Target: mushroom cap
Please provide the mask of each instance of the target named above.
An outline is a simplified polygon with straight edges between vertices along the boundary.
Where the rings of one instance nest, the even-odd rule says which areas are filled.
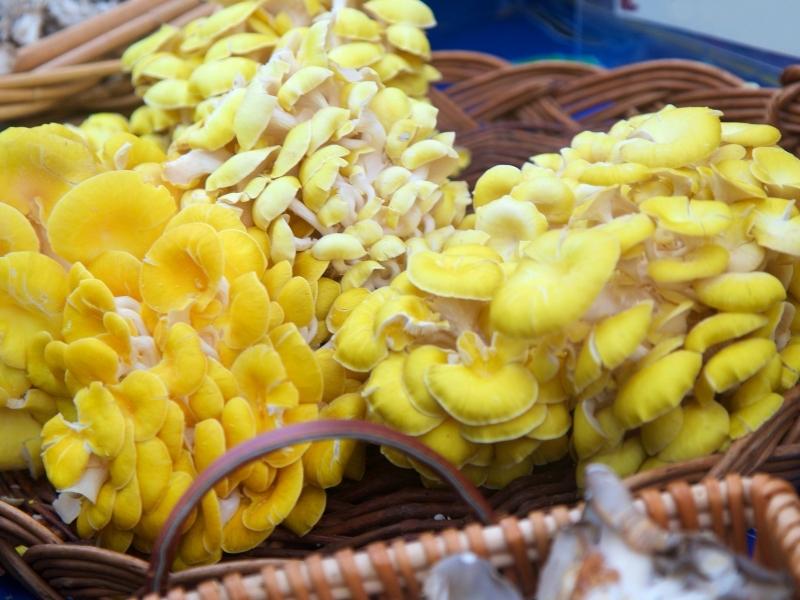
[[[463,467],[478,451],[478,445],[464,438],[459,423],[451,419],[445,419],[441,424],[418,438],[421,442],[436,452],[452,464],[459,468]],[[438,480],[438,478],[431,469],[413,458],[409,458],[410,463],[420,474],[431,479]]]
[[[429,28],[436,25],[436,21],[432,11],[422,0],[370,0],[364,4],[364,9],[369,13],[382,21],[392,24],[403,23],[422,28]]]
[[[167,417],[168,403],[168,391],[162,380],[151,372],[136,370],[124,377],[120,383],[109,387],[112,394],[125,413],[130,419],[133,426],[133,441],[138,442],[146,441],[156,436],[163,426]]]
[[[762,124],[756,124],[736,122],[723,122],[721,125],[721,139],[723,143],[738,144],[749,147],[770,146],[777,144],[781,137],[781,131],[772,125]]]
[[[37,451],[30,458],[26,457],[26,451],[30,451],[30,444],[41,445],[41,439],[42,425],[26,410],[14,410],[0,406],[0,459],[0,468],[4,471],[41,468],[41,460]],[[59,468],[55,462],[49,462],[50,472]],[[71,466],[80,468],[80,459],[79,464]]]
[[[728,413],[720,404],[713,402],[703,404],[693,401],[689,401],[682,406],[683,421],[681,430],[667,446],[657,455],[658,459],[669,462],[679,462],[709,455],[717,451],[728,438],[730,421]]]
[[[779,279],[767,272],[754,272],[740,273],[730,272],[696,282],[692,285],[699,299],[705,304],[720,311],[752,313],[765,312],[769,307],[786,299],[786,291]]]
[[[592,456],[589,462],[604,464],[611,468],[619,477],[624,478],[637,472],[646,457],[642,444],[638,437],[629,437],[615,448],[601,452]],[[585,474],[586,462],[580,462],[576,468],[576,482],[579,488],[583,488],[585,484]]]
[[[443,253],[426,250],[415,252],[408,257],[407,271],[410,282],[419,289],[441,297],[474,300],[489,300],[502,282],[503,274],[498,262],[490,258],[459,253],[461,248],[457,247]]]
[[[33,336],[42,330],[56,337],[61,329],[61,316],[68,291],[66,274],[61,266],[54,260],[37,252],[21,251],[8,253],[0,258],[0,361],[13,368],[25,369],[27,348]]]
[[[644,424],[641,428],[640,433],[643,446],[648,454],[652,456],[656,455],[675,439],[683,425],[683,412],[681,406],[677,407],[649,422]]]
[[[461,423],[474,426],[489,425],[511,420],[523,414],[537,401],[538,385],[532,373],[521,364],[512,362],[506,363],[501,355],[490,349],[481,349],[481,344],[473,332],[465,332],[459,337],[458,344],[462,359],[460,363],[432,365],[425,373],[425,383],[428,390],[444,410]]]
[[[323,516],[326,506],[327,495],[325,491],[313,485],[305,485],[294,507],[282,524],[298,536],[302,536],[308,533],[319,521]]]
[[[372,371],[364,387],[363,393],[371,410],[384,422],[404,433],[417,436],[424,434],[441,424],[444,420],[445,416],[428,416],[417,411],[411,402],[402,382],[405,356],[395,352],[379,363]]]
[[[532,240],[538,235],[547,230],[548,224],[546,217],[539,211],[533,203],[518,201],[508,195],[477,209],[476,228],[490,235],[488,245],[507,258],[515,255],[519,242]]]
[[[33,128],[9,128],[0,133],[0,162],[3,166],[0,176],[0,187],[3,191],[2,202],[9,204],[33,220],[42,223],[47,222],[52,208],[59,199],[76,184],[100,172],[99,165],[89,146],[78,136],[62,125],[44,125]]]
[[[718,114],[708,108],[690,107],[660,111],[646,118],[618,148],[619,156],[623,161],[637,163],[653,168],[663,167],[676,168],[701,161],[706,158],[719,146],[721,139],[721,126]]]
[[[793,256],[800,256],[800,216],[795,205],[795,201],[772,198],[767,198],[756,207],[753,217],[753,226],[752,230],[759,245],[772,250]]]
[[[702,200],[690,199],[685,196],[655,196],[642,201],[639,205],[639,210],[655,219],[660,227],[672,232],[688,236],[709,237],[719,234],[731,226],[733,216],[729,207],[726,203],[715,200]]]
[[[616,238],[620,245],[620,254],[624,254],[652,236],[656,228],[652,220],[646,215],[642,213],[633,213],[620,216],[598,226],[597,229],[605,232]]]
[[[473,194],[473,206],[477,209],[497,199],[510,194],[515,187],[520,184],[523,180],[522,174],[518,168],[508,165],[498,165],[490,168],[476,182]]]
[[[800,194],[800,159],[780,147],[759,147],[752,150],[752,157],[751,172],[759,181],[766,185],[771,195],[788,198],[797,198]]]
[[[517,417],[503,422],[480,426],[460,425],[461,435],[469,441],[482,444],[487,444],[512,440],[527,435],[544,423],[549,414],[549,405],[535,403],[526,411]]]
[[[749,405],[734,411],[730,414],[730,436],[732,440],[736,440],[746,435],[755,431],[773,416],[782,406],[785,398],[781,395],[776,393],[770,393]]]
[[[528,257],[521,260],[517,269],[498,290],[492,299],[490,307],[490,321],[497,330],[509,336],[530,338],[554,331],[581,318],[592,304],[614,272],[619,256],[619,244],[612,236],[597,230],[570,231],[562,240],[560,231],[548,231],[529,244],[525,251]]]
[[[425,376],[429,368],[434,365],[448,364],[448,355],[446,351],[436,346],[430,345],[423,345],[411,350],[405,360],[403,371],[403,384],[408,395],[409,400],[416,410],[426,415],[433,417],[445,416],[445,412],[428,390],[425,381]]]
[[[630,429],[643,425],[678,406],[683,398],[691,389],[702,366],[702,355],[688,350],[677,350],[639,369],[620,386],[614,402],[614,413],[625,428]]]
[[[651,279],[659,283],[681,283],[715,276],[724,273],[728,267],[729,259],[729,253],[724,247],[714,244],[707,244],[696,248],[679,258],[663,258],[648,261],[647,272]]]
[[[358,302],[339,328],[334,328],[330,326],[338,300],[334,303],[334,307],[328,317],[329,329],[335,332],[333,339],[335,348],[335,360],[346,368],[358,372],[365,372],[369,371],[388,355],[385,339],[375,335],[375,323],[377,312],[386,301],[393,296],[394,292],[391,288],[383,288],[369,294],[364,298],[362,293],[352,295],[352,299]],[[344,300],[341,305],[346,305]]]
[[[739,341],[726,346],[708,360],[703,370],[703,377],[714,392],[721,393],[728,390],[752,376],[775,356],[777,352],[775,344],[771,339],[754,338]]]
[[[695,325],[687,335],[684,345],[687,350],[703,353],[709,348],[721,343],[744,336],[764,326],[767,322],[767,318],[763,315],[748,313],[718,313],[704,319]]]
[[[223,250],[219,237],[212,227],[204,223],[189,223],[168,230],[151,245],[144,258],[141,273],[141,291],[144,302],[150,307],[161,312],[186,309],[194,303],[201,309],[208,305],[216,294],[222,278],[224,269]]]
[[[38,237],[31,223],[20,211],[10,204],[0,203],[0,256],[17,251],[30,251],[37,252],[40,246]]]
[[[648,300],[639,303],[628,309],[601,321],[593,330],[588,341],[596,352],[598,358],[606,369],[615,369],[631,356],[638,347],[646,338],[652,319],[654,302]]]
[[[54,207],[48,221],[48,236],[54,251],[66,260],[90,262],[106,251],[125,251],[140,259],[163,231],[168,221],[175,212],[175,203],[170,193],[163,187],[155,187],[145,182],[139,173],[131,171],[112,171],[97,175],[83,181],[66,193]],[[91,245],[85,242],[91,238]]]
[[[566,435],[572,424],[572,419],[569,411],[565,403],[553,403],[544,405],[547,409],[547,413],[544,420],[527,434],[528,438],[541,441],[545,441],[557,439]]]
[[[624,430],[614,414],[612,405],[595,410],[593,400],[578,402],[575,408],[573,418],[572,444],[579,459],[584,460],[602,450],[617,446],[621,442]]]

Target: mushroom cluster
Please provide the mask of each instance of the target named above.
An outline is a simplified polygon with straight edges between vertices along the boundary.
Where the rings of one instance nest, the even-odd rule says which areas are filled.
[[[430,46],[424,30],[437,24],[432,11],[420,0],[312,0],[302,2],[279,0],[237,0],[210,16],[194,20],[181,28],[168,25],[131,46],[123,55],[121,62],[146,105],[133,112],[132,123],[136,132],[144,134],[170,134],[173,129],[199,120],[215,107],[220,96],[234,87],[243,87],[255,77],[260,67],[276,52],[289,45],[322,20],[327,26],[315,28],[304,45],[303,59],[307,66],[325,68],[329,63],[342,70],[370,68],[379,80],[414,97],[425,98],[430,82],[441,78],[438,72],[430,63]],[[301,95],[327,79],[319,70],[307,72],[294,82],[293,93]]]
[[[776,146],[780,132],[771,126],[720,122],[720,113],[707,108],[668,108],[617,123],[608,133],[583,132],[559,153],[538,155],[520,169],[502,164],[487,171],[475,185],[473,210],[450,235],[412,240],[406,268],[389,286],[364,295],[341,326],[334,326],[335,359],[350,371],[370,373],[364,389],[370,417],[423,440],[481,483],[493,488],[571,452],[580,467],[588,461],[608,463],[621,475],[710,454],[758,428],[782,406],[782,393],[796,384],[800,375],[800,224],[800,159]],[[425,469],[387,451],[390,460],[431,477]]]
[[[427,42],[418,48],[394,32],[406,31],[411,39],[426,40],[418,27],[433,24],[429,9],[417,0],[390,2],[372,0],[363,7],[379,20],[336,2],[331,10],[319,12],[308,26],[280,27],[264,50],[270,56],[264,65],[257,62],[258,56],[221,56],[221,48],[230,51],[238,35],[250,39],[256,33],[233,33],[241,23],[267,19],[261,2],[238,2],[182,32],[164,30],[132,47],[125,56],[136,76],[159,55],[184,60],[158,50],[169,44],[206,49],[205,61],[183,80],[162,78],[143,93],[147,105],[131,116],[130,131],[152,142],[156,121],[166,127],[182,114],[192,116],[171,130],[162,180],[181,191],[181,206],[223,204],[242,211],[242,221],[263,231],[269,239],[268,255],[273,263],[303,261],[311,270],[329,271],[346,288],[383,286],[404,267],[406,239],[451,229],[464,216],[470,197],[465,183],[447,180],[459,167],[460,157],[453,147],[454,135],[436,131],[437,110],[428,101],[407,95],[384,71],[384,62],[410,61],[414,51],[422,61],[428,54]],[[374,42],[349,40],[373,35],[396,45],[393,54]],[[156,100],[181,89],[180,96],[192,96],[193,102]],[[280,13],[269,22],[283,23]],[[195,91],[202,99],[194,105]]]
[[[294,262],[270,263],[268,238],[261,229],[246,227],[237,208],[224,204],[195,204],[179,210],[180,190],[159,183],[158,148],[118,128],[120,122],[107,115],[90,118],[78,129],[53,124],[32,129],[12,128],[0,134],[0,156],[9,167],[1,175],[4,194],[0,209],[0,381],[2,441],[0,467],[43,469],[60,495],[53,506],[84,538],[97,537],[102,545],[124,552],[131,544],[146,552],[175,504],[196,475],[228,449],[267,430],[316,418],[360,418],[365,412],[364,400],[354,392],[362,383],[333,363],[328,350],[311,350],[316,315],[324,317],[341,284],[323,276],[327,265],[305,255]],[[261,543],[279,523],[303,534],[320,518],[325,505],[325,488],[339,483],[356,447],[352,443],[291,446],[240,469],[210,492],[187,528],[180,550],[179,567],[218,561],[222,551],[241,552]]]

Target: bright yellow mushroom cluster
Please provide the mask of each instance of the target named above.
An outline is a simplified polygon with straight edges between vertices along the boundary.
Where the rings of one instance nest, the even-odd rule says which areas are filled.
[[[270,13],[281,8],[260,2],[239,2],[188,28],[182,33],[165,29],[128,50],[125,60],[137,74],[165,44],[207,48],[206,61],[178,86],[188,95],[202,88],[202,100],[195,106],[159,104],[152,97],[177,86],[176,79],[159,80],[143,94],[147,105],[132,115],[130,130],[150,141],[158,128],[141,123],[174,122],[154,115],[169,109],[171,117],[189,116],[171,132],[162,178],[166,183],[182,191],[181,206],[221,203],[242,212],[242,221],[267,233],[271,262],[294,261],[305,250],[313,260],[326,263],[345,288],[383,285],[403,268],[407,238],[450,230],[464,215],[470,198],[465,184],[446,179],[459,167],[459,157],[453,146],[453,134],[436,131],[437,110],[429,102],[409,96],[385,71],[385,63],[409,61],[416,51],[420,60],[427,57],[427,42],[416,50],[409,40],[426,40],[418,27],[434,24],[428,8],[417,0],[374,0],[364,4],[365,13],[336,2],[327,12],[310,11],[316,16],[309,25],[289,27],[288,12]],[[255,33],[233,33],[241,23],[270,21],[279,30],[263,55],[219,57],[220,48],[229,50],[239,36],[251,36]],[[373,31],[397,50],[387,54],[379,43],[350,41]],[[265,64],[257,62],[263,56],[269,56]]]
[[[438,71],[429,64],[431,49],[424,30],[437,24],[429,7],[419,0],[311,0],[299,1],[273,0],[245,0],[220,3],[229,5],[210,16],[194,20],[181,28],[166,24],[156,32],[131,46],[122,57],[123,67],[130,73],[137,92],[147,104],[133,113],[132,124],[137,133],[164,133],[176,126],[199,120],[213,110],[221,95],[236,87],[243,87],[259,74],[259,69],[272,55],[296,44],[298,37],[308,36],[301,59],[309,66],[328,67],[349,71],[370,67],[379,80],[414,97],[425,98],[430,82],[440,79]],[[295,82],[294,92],[301,92],[298,86],[323,83],[324,79],[319,71],[308,71]]]
[[[75,522],[80,535],[122,552],[132,545],[147,552],[178,499],[200,472],[230,448],[264,431],[321,417],[347,419],[363,417],[366,403],[356,391],[362,382],[335,365],[328,350],[312,350],[318,315],[324,318],[340,284],[322,276],[328,266],[304,253],[294,262],[269,263],[269,240],[261,229],[245,227],[237,208],[224,204],[195,204],[179,210],[180,191],[159,183],[160,164],[139,160],[160,158],[147,141],[120,130],[121,124],[110,115],[97,115],[75,129],[52,124],[33,129],[11,128],[0,134],[0,155],[9,167],[0,173],[3,195],[0,204],[0,469],[43,468],[60,495],[53,505],[67,523]],[[243,552],[262,542],[281,522],[302,535],[323,515],[326,488],[339,483],[356,449],[352,442],[303,444],[277,451],[235,472],[208,494],[187,527],[181,545],[178,566],[215,562],[223,552]]]
[[[780,132],[771,126],[721,122],[719,113],[707,108],[670,108],[617,123],[608,133],[582,132],[560,153],[534,156],[524,167],[498,166],[488,170],[476,184],[473,210],[450,235],[412,240],[406,268],[389,286],[358,298],[344,324],[332,327],[336,361],[351,371],[370,373],[364,389],[370,417],[423,440],[482,483],[493,487],[571,452],[580,465],[589,461],[610,463],[621,475],[707,455],[758,428],[783,405],[782,393],[796,384],[800,371],[800,218],[796,202],[800,195],[800,159],[776,146]],[[397,464],[425,469],[387,452]]]

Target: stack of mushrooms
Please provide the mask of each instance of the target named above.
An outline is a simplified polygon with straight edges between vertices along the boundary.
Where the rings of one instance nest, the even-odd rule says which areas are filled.
[[[173,507],[198,474],[228,450],[266,431],[315,419],[371,419],[418,438],[482,485],[498,489],[537,466],[572,455],[579,463],[604,462],[623,475],[716,452],[770,419],[800,375],[800,216],[800,160],[777,147],[778,131],[770,126],[721,122],[719,113],[707,108],[674,108],[620,122],[607,133],[582,132],[560,153],[535,156],[526,166],[494,166],[477,183],[473,196],[456,175],[464,160],[454,148],[454,135],[437,129],[437,111],[425,97],[436,76],[424,30],[436,22],[420,0],[237,1],[180,29],[167,26],[128,49],[122,59],[145,103],[130,116],[95,114],[78,126],[54,124],[5,130],[0,136],[0,466],[44,474],[59,493],[55,506],[63,520],[107,549],[148,551]],[[207,564],[261,544],[279,524],[302,536],[324,513],[327,489],[364,472],[363,448],[348,440],[294,445],[241,468],[214,487],[186,526],[175,567]],[[390,462],[417,470],[426,484],[438,483],[426,467],[383,447]]]

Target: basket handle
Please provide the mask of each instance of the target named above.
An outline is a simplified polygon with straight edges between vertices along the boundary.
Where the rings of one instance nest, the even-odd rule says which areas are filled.
[[[292,425],[264,433],[235,447],[214,462],[198,476],[173,509],[154,544],[146,576],[145,590],[159,595],[164,589],[179,539],[179,532],[183,524],[199,501],[218,482],[240,467],[270,452],[289,446],[302,443],[332,439],[351,439],[385,445],[405,453],[429,467],[452,486],[486,525],[496,521],[492,508],[474,485],[459,471],[437,453],[414,438],[377,424],[353,420],[321,420]]]

